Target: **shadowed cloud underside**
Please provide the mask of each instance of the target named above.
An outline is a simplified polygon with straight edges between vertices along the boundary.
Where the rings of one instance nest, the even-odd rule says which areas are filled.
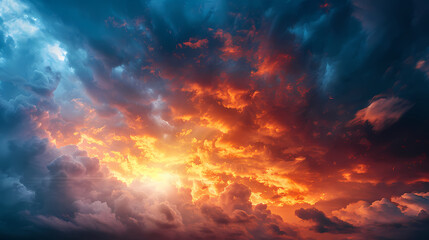
[[[106,1],[0,0],[0,194],[0,238],[11,239],[398,239],[429,239],[429,93],[429,5],[426,1],[366,0],[235,1],[179,0]]]

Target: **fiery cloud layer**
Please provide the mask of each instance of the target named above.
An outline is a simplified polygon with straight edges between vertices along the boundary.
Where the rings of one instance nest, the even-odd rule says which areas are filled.
[[[423,239],[429,238],[429,151],[428,69],[429,49],[429,5],[425,0],[401,1],[173,1],[60,1],[2,0],[0,6],[0,178],[0,238],[15,239]]]

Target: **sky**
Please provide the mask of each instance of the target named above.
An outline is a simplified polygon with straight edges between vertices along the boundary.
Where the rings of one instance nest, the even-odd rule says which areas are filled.
[[[290,240],[429,239],[429,3],[425,0],[265,0],[142,0],[130,1],[108,0],[0,0],[0,239],[103,239],[122,240],[159,239],[164,240],[219,239]]]

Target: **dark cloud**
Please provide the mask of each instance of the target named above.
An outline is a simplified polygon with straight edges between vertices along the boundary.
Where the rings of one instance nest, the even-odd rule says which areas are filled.
[[[283,197],[301,203],[311,198],[321,206],[343,202],[328,209],[336,209],[342,214],[329,217],[315,208],[296,210],[297,217],[316,223],[313,230],[319,233],[364,234],[376,239],[412,237],[419,240],[427,236],[427,197],[411,193],[402,199],[373,201],[407,192],[428,191],[429,119],[428,97],[429,25],[428,4],[425,0],[401,1],[183,1],[43,1],[4,1],[0,13],[0,191],[0,236],[8,239],[57,238],[66,239],[123,238],[175,239],[300,239],[300,234],[263,204],[255,205],[250,200],[256,189],[273,204],[281,205]],[[205,132],[197,152],[207,156],[211,166],[225,167],[228,171],[212,174],[218,181],[218,197],[205,196],[200,202],[192,200],[191,189],[169,189],[168,193],[152,193],[151,183],[136,181],[128,186],[113,176],[113,171],[74,144],[82,143],[95,149],[83,136],[93,129],[102,141],[111,141],[109,133],[114,132],[126,137],[143,133],[172,143],[190,125],[198,126],[191,134]],[[359,224],[369,218],[356,213],[353,207],[365,209],[375,225]],[[127,147],[128,142],[119,138],[111,149],[119,152]],[[405,212],[418,209],[411,219]],[[366,200],[370,203],[350,204],[357,200]],[[326,191],[329,200],[319,200]],[[259,179],[266,174],[273,179]],[[405,211],[394,203],[408,207]],[[204,159],[193,163],[206,163]]]

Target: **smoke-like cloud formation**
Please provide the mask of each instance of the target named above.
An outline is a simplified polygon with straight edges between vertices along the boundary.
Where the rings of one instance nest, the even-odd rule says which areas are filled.
[[[429,5],[425,0],[401,1],[312,1],[196,1],[182,0],[102,1],[2,0],[0,4],[0,194],[0,238],[11,239],[379,239],[428,239],[429,145],[428,71],[429,51]]]
[[[295,214],[300,218],[304,220],[311,220],[316,224],[313,229],[315,231],[321,233],[329,232],[334,233],[352,233],[356,231],[356,228],[352,225],[339,219],[335,217],[331,219],[327,217],[324,213],[320,211],[315,208],[311,208],[307,209],[302,208],[295,211]]]
[[[358,124],[364,122],[369,122],[373,127],[374,131],[380,131],[388,127],[398,121],[403,114],[412,107],[405,101],[398,98],[392,97],[394,98],[383,98],[377,99],[370,103],[368,107],[358,111],[355,118],[349,124]]]

